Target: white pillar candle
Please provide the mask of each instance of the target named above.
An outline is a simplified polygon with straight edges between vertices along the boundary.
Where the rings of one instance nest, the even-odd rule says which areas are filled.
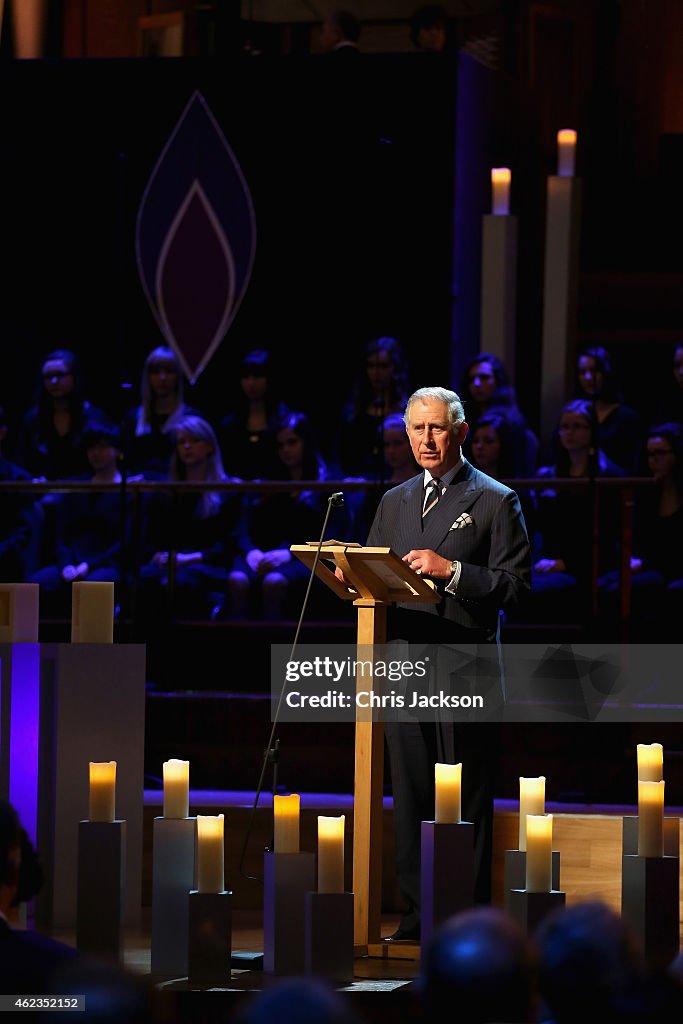
[[[177,819],[189,817],[189,761],[174,759],[163,762],[163,817]]]
[[[491,168],[492,200],[492,214],[497,215],[509,215],[510,194],[511,172],[510,168]]]
[[[454,765],[439,763],[435,763],[435,823],[456,823],[461,821],[461,794],[462,762]]]
[[[529,814],[527,818],[526,884],[527,892],[550,892],[552,888],[552,833],[553,815],[533,815]]]
[[[557,175],[560,177],[573,177],[575,170],[575,155],[577,134],[575,130],[568,129],[564,129],[557,132],[558,152],[558,166]]]
[[[637,758],[638,782],[658,782],[662,780],[663,776],[663,748],[661,743],[653,743],[651,744],[637,744]]]
[[[345,815],[338,817],[318,816],[318,892],[344,892],[344,841]]]
[[[107,762],[89,762],[89,810],[88,817],[90,821],[106,822],[115,820],[115,808],[116,760]]]
[[[93,582],[81,581],[72,584],[72,620],[71,643],[113,643],[114,594],[114,584],[110,582]]]
[[[528,814],[539,815],[545,815],[545,776],[534,778],[519,777],[520,791],[520,801],[518,851],[527,851],[526,841],[527,832],[526,827],[526,819]]]
[[[197,815],[197,888],[199,892],[224,892],[224,814],[216,816],[204,815]]]
[[[300,838],[300,797],[297,793],[286,796],[274,795],[274,853],[298,853]]]
[[[663,853],[664,797],[664,780],[660,781],[644,781],[638,783],[638,855],[642,857],[661,857]]]

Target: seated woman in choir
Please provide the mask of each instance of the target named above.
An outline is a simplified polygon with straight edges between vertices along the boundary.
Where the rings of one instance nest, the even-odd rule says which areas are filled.
[[[86,475],[90,469],[83,440],[84,431],[92,423],[102,422],[105,418],[103,413],[84,399],[82,377],[77,358],[73,352],[61,349],[50,352],[42,362],[37,402],[23,418],[20,427],[15,455],[17,463],[37,479],[71,479]]]
[[[263,479],[276,479],[281,468],[277,455],[275,432],[277,421],[289,411],[279,392],[278,379],[270,352],[263,349],[255,349],[245,353],[238,370],[239,387],[231,407],[221,423],[220,433],[222,450],[229,454],[231,466],[237,476],[244,480]]]
[[[54,506],[55,530],[54,558],[52,562],[36,571],[28,580],[41,586],[41,609],[59,615],[67,614],[71,605],[71,583],[81,581],[119,583],[121,558],[128,541],[130,522],[130,497],[124,511],[120,492],[85,491],[60,494]],[[113,425],[103,422],[86,429],[83,439],[91,472],[89,479],[92,483],[121,483],[119,463],[121,455],[120,431]]]
[[[506,474],[508,478],[533,476],[537,468],[539,447],[538,438],[528,426],[522,413],[518,406],[515,392],[503,363],[493,353],[481,352],[466,365],[462,378],[460,394],[463,401],[467,420],[470,425],[480,421],[486,414],[494,414],[505,419],[511,442],[506,467]],[[473,434],[471,429],[463,445],[463,454],[473,462],[472,449]]]
[[[146,545],[151,556],[140,572],[140,600],[142,616],[153,617],[161,601],[161,594],[173,579],[173,610],[177,616],[192,618],[208,616],[225,589],[227,582],[227,567],[232,562],[236,549],[236,528],[239,509],[239,499],[229,492],[209,490],[190,491],[167,497],[150,505]],[[218,483],[237,479],[225,474],[221,453],[214,430],[207,421],[197,416],[189,415],[178,418],[175,427],[175,448],[171,461],[170,480]]]
[[[537,614],[574,615],[573,621],[580,622],[587,606],[592,576],[593,511],[589,491],[583,487],[557,489],[551,485],[554,479],[575,479],[587,482],[592,478],[607,476],[623,476],[622,470],[593,445],[597,426],[591,402],[576,400],[565,405],[559,418],[558,431],[560,441],[555,463],[540,468],[536,475],[543,483],[534,491],[535,516],[539,534],[536,557],[532,573],[532,603]],[[599,573],[604,573],[616,567],[619,524],[617,494],[601,496],[600,508],[599,553]]]
[[[653,638],[655,629],[663,641],[669,641],[683,609],[683,481],[683,427],[675,421],[652,426],[647,432],[646,441],[647,474],[655,480],[655,487],[639,488],[636,492],[631,567],[631,612],[635,627],[647,631],[642,639]],[[605,594],[618,595],[620,584],[619,573],[610,573],[604,584]]]
[[[294,488],[289,492],[253,493],[244,504],[239,529],[239,554],[230,573],[229,592],[229,612],[240,619],[250,614],[270,619],[294,616],[310,575],[309,569],[288,550],[292,544],[318,540],[322,528],[329,495],[324,492]],[[279,424],[275,435],[280,466],[279,478],[293,481],[321,481],[328,478],[326,466],[319,452],[317,438],[309,419],[304,413],[289,413]],[[331,511],[326,537],[341,540],[352,540],[349,516],[344,507]]]
[[[197,411],[186,404],[183,397],[184,381],[181,365],[176,355],[170,347],[158,346],[152,350],[146,358],[142,374],[140,404],[128,414],[124,426],[124,441],[128,475],[141,475],[149,479],[166,478],[174,447],[174,431],[180,418],[187,415],[198,415]]]
[[[409,394],[407,361],[401,344],[396,338],[383,336],[371,340],[363,350],[362,365],[353,383],[351,396],[343,411],[337,446],[337,459],[345,475],[384,483],[386,470],[384,454],[383,422],[390,413],[403,413]]]
[[[641,458],[642,426],[639,415],[631,408],[623,403],[621,384],[613,368],[610,354],[601,345],[582,349],[577,359],[575,397],[592,402],[597,423],[597,444],[601,451],[622,469],[625,474],[636,473]]]

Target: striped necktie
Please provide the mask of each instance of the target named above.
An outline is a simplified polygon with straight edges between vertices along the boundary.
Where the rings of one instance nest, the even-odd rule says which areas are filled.
[[[432,479],[425,490],[425,499],[422,514],[423,521],[427,515],[435,506],[438,502],[441,495],[440,488],[440,481],[437,477]]]

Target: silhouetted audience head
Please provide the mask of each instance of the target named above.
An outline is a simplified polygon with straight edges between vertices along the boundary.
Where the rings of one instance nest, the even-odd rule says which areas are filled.
[[[536,956],[532,941],[503,910],[481,907],[454,916],[436,932],[424,956],[420,985],[426,1020],[434,1021],[493,1022],[527,1022],[535,1019],[536,1001]]]
[[[410,37],[415,47],[419,49],[428,51],[441,52],[446,48],[448,37],[448,28],[449,22],[447,13],[441,4],[427,4],[418,8],[412,16],[410,26]]]
[[[6,801],[0,801],[0,912],[7,916],[10,909],[16,902],[19,886],[22,845],[22,830],[18,816],[14,808]]]
[[[541,925],[536,934],[540,960],[540,993],[555,1024],[574,1024],[586,1020],[614,1020],[612,1014],[617,1002],[626,1003],[627,992],[634,991],[635,982],[644,977],[645,965],[634,935],[622,917],[601,902],[593,901],[566,907],[552,914]]]
[[[576,367],[576,384],[575,397],[591,400],[599,400],[610,403],[618,403],[622,401],[621,385],[613,367],[611,356],[607,350],[600,346],[593,346],[583,349],[579,354]]]
[[[361,1020],[347,999],[324,982],[315,978],[294,978],[284,980],[245,999],[232,1016],[234,1024],[271,1024],[276,1021],[280,1024],[360,1024]]]
[[[343,48],[356,48],[361,34],[361,23],[353,13],[345,9],[337,9],[326,16],[322,23],[320,31],[320,45],[323,52],[328,53]]]

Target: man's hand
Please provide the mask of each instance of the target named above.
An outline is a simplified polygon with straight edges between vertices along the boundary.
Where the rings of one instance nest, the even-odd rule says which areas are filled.
[[[453,574],[451,570],[451,561],[439,555],[431,549],[410,550],[402,559],[416,574],[430,577],[436,579],[450,579]]]

